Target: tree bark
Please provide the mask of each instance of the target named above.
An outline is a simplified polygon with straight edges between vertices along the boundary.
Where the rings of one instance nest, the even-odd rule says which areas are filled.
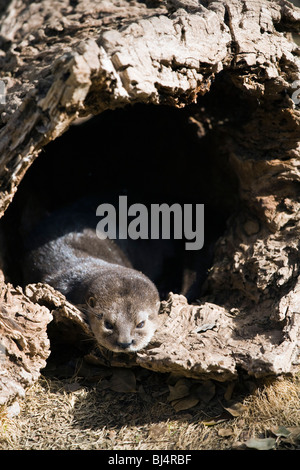
[[[24,296],[21,289],[14,289],[11,285],[3,286],[2,283],[0,303],[1,307],[0,318],[0,405],[6,404],[17,396],[24,396],[27,387],[33,384],[39,377],[41,368],[44,368],[50,351],[50,343],[46,332],[47,324],[52,320],[52,316],[47,308],[42,306],[36,305],[28,302],[28,298]]]
[[[12,0],[7,6],[0,1],[0,79],[5,85],[5,103],[0,100],[0,214],[4,216],[26,172],[47,144],[65,132],[77,118],[136,103],[184,107],[211,93],[213,85],[223,73],[233,88],[243,97],[240,106],[250,112],[242,125],[228,113],[229,121],[220,137],[222,152],[228,155],[231,168],[239,183],[240,210],[232,216],[226,232],[218,241],[213,265],[208,276],[206,295],[197,306],[188,305],[184,297],[172,294],[162,306],[161,325],[152,344],[145,350],[132,357],[109,354],[98,349],[86,358],[95,363],[130,366],[136,364],[159,371],[170,371],[188,376],[227,380],[236,377],[240,369],[257,376],[294,372],[297,368],[300,320],[299,236],[300,226],[299,178],[300,174],[300,111],[296,92],[300,82],[300,52],[290,33],[299,31],[300,11],[287,1],[196,0],[94,1],[49,1]],[[53,314],[55,324],[73,322],[88,335],[88,325],[77,310],[46,286],[29,286],[24,294],[2,280],[2,310],[0,314],[2,351],[1,374],[7,378],[13,368],[11,392],[7,394],[5,382],[0,383],[1,403],[15,396],[18,384],[35,380],[49,353],[46,330]],[[202,128],[206,117],[200,109],[192,116],[195,124]],[[22,339],[17,363],[15,359],[16,330]],[[218,106],[210,110],[211,126],[218,120]],[[37,330],[30,327],[34,323],[41,333],[33,349],[31,344]],[[30,379],[24,379],[24,369],[30,374]]]

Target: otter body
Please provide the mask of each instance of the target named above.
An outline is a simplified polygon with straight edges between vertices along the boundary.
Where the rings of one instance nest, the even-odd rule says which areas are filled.
[[[53,213],[41,222],[29,236],[25,245],[24,271],[24,283],[43,282],[51,285],[66,296],[68,300],[86,313],[92,331],[98,343],[110,350],[117,352],[123,351],[132,352],[145,347],[151,339],[156,328],[160,302],[158,292],[153,282],[144,274],[135,268],[134,264],[142,267],[141,259],[133,264],[129,254],[135,251],[132,247],[132,241],[103,239],[98,238],[96,234],[96,202],[85,201]],[[137,250],[138,254],[142,254],[142,250]]]

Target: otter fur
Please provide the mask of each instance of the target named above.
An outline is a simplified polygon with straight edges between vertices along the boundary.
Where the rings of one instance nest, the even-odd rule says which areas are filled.
[[[156,330],[160,300],[156,287],[149,277],[134,267],[144,265],[139,258],[135,264],[130,257],[135,250],[130,240],[112,240],[108,238],[100,239],[96,233],[97,218],[96,213],[97,201],[87,199],[70,205],[54,212],[40,221],[26,239],[23,267],[23,276],[24,284],[40,282],[47,283],[65,295],[67,299],[86,314],[91,329],[98,343],[113,352],[134,352],[143,348],[148,344]],[[137,258],[148,256],[143,249],[137,248]],[[153,261],[154,270],[158,269]]]

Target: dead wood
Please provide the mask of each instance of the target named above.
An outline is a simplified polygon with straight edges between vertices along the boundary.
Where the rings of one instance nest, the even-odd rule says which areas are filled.
[[[239,117],[224,127],[220,144],[239,183],[239,210],[233,215],[223,236],[217,242],[214,261],[207,280],[206,293],[197,306],[188,305],[184,297],[172,294],[163,306],[162,325],[150,347],[133,357],[107,356],[106,352],[96,351],[91,360],[113,365],[137,365],[163,372],[175,372],[183,375],[226,380],[237,376],[239,368],[257,376],[297,371],[300,318],[299,291],[299,160],[300,112],[295,92],[300,76],[299,49],[289,34],[300,29],[300,12],[288,1],[212,0],[125,1],[49,1],[12,0],[6,7],[0,2],[0,78],[5,85],[5,101],[0,106],[0,213],[5,214],[25,174],[45,146],[66,131],[77,118],[136,103],[185,107],[210,92],[218,77],[225,77],[224,94],[228,82],[242,97],[240,106],[248,117],[238,126]],[[2,281],[1,345],[2,357],[0,378],[10,382],[3,382],[0,396],[2,404],[21,387],[35,379],[48,354],[46,329],[52,311],[57,325],[67,318],[88,334],[88,327],[76,309],[66,304],[64,299],[46,286],[30,287],[26,295]],[[205,122],[201,109],[192,117],[200,132]],[[218,111],[215,107],[215,115],[210,114],[211,126],[218,120]],[[219,79],[219,94],[222,98],[222,79]]]
[[[52,320],[52,316],[46,307],[33,304],[29,300],[19,289],[15,289],[9,285],[5,286],[2,282],[0,304],[0,406],[8,402],[19,396],[24,396],[26,388],[34,383],[38,378],[40,374],[40,370],[45,367],[47,359],[50,353],[50,343],[46,331],[48,323]]]

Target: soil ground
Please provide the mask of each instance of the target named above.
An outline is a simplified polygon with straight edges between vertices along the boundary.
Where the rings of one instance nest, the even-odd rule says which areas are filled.
[[[0,449],[19,450],[204,450],[248,449],[251,442],[254,447],[268,445],[276,449],[300,449],[300,381],[298,377],[261,381],[245,378],[231,384],[208,383],[204,384],[196,381],[171,377],[137,369],[123,373],[117,370],[113,376],[91,383],[76,378],[60,379],[43,377],[28,390],[25,399],[19,400],[20,413],[12,418],[3,407],[0,416]]]

